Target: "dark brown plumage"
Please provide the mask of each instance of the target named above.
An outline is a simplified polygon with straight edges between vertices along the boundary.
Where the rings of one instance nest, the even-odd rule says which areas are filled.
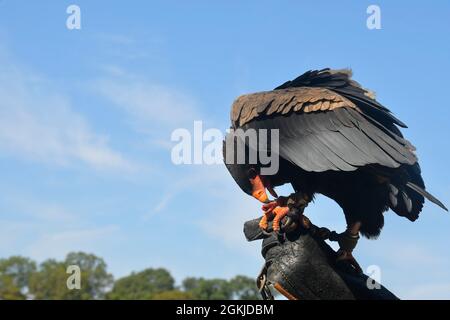
[[[416,220],[423,206],[424,197],[445,209],[442,203],[426,191],[414,147],[403,136],[398,127],[407,126],[392,115],[390,111],[375,100],[373,93],[363,88],[351,78],[351,71],[325,69],[318,71],[310,71],[291,81],[287,82],[271,91],[245,95],[238,98],[232,106],[231,119],[233,129],[279,129],[279,146],[280,168],[277,174],[265,178],[273,186],[291,182],[294,189],[313,197],[315,193],[320,193],[333,199],[342,207],[348,224],[359,220],[362,224],[361,233],[368,237],[377,237],[384,223],[383,212],[390,208],[399,215],[407,218],[412,221]],[[228,169],[237,182],[246,193],[251,193],[247,182],[249,165],[227,164]],[[260,165],[251,165],[257,170]]]

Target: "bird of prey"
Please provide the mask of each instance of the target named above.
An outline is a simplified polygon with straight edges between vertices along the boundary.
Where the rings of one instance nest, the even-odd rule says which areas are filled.
[[[425,198],[448,211],[444,205],[426,190],[414,146],[403,137],[399,127],[406,128],[405,124],[395,117],[390,111],[376,100],[373,93],[354,81],[350,70],[333,70],[328,68],[321,70],[312,70],[269,91],[240,96],[233,102],[231,113],[231,129],[245,132],[249,130],[278,129],[279,137],[277,151],[269,146],[270,152],[278,152],[279,168],[275,174],[267,175],[262,174],[263,165],[259,158],[253,163],[225,162],[230,173],[243,191],[263,202],[264,215],[260,223],[260,228],[267,229],[267,222],[273,218],[273,231],[280,231],[280,220],[288,214],[291,208],[288,204],[297,202],[299,197],[308,204],[318,192],[336,201],[343,211],[347,225],[346,231],[339,235],[339,259],[356,262],[351,254],[361,234],[368,238],[377,238],[384,224],[384,212],[390,209],[400,216],[415,222],[422,210]],[[295,192],[288,197],[278,197],[273,188],[290,182]],[[224,159],[230,150],[224,141]],[[268,200],[266,189],[276,198],[272,201]],[[244,139],[247,154],[250,147],[248,141]],[[230,138],[230,132],[225,139]]]

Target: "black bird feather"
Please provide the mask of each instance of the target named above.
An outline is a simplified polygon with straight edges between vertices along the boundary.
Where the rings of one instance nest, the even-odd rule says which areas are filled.
[[[390,208],[399,215],[407,218],[412,221],[416,220],[423,207],[424,197],[446,210],[447,209],[439,200],[426,191],[414,146],[405,139],[397,126],[406,128],[406,125],[375,99],[374,94],[352,79],[350,70],[337,70],[325,69],[309,71],[293,80],[288,81],[271,91],[241,96],[233,104],[231,115],[233,129],[279,129],[279,146],[280,168],[276,174],[267,178],[275,186],[290,182],[296,191],[300,191],[313,197],[315,193],[320,193],[333,199],[343,208],[347,223],[362,221],[361,233],[368,237],[377,237],[384,223],[383,212]],[[248,166],[226,164],[228,169],[243,190],[250,193],[241,180],[246,178],[242,170],[248,170]],[[224,155],[228,151],[224,147]]]

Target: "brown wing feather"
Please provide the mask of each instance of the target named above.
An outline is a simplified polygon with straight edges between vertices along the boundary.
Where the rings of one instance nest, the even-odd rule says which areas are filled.
[[[358,109],[356,105],[348,99],[328,89],[323,88],[305,87],[290,88],[244,95],[237,98],[233,104],[231,112],[231,118],[233,127],[240,127],[254,119],[264,116],[268,116],[276,114],[287,114],[291,112],[304,113],[332,110],[343,107]]]

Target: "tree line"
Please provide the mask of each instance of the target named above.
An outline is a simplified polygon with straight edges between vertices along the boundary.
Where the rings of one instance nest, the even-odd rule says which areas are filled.
[[[200,277],[188,277],[183,280],[180,285],[176,285],[175,280],[168,270],[161,268],[148,268],[138,272],[134,272],[116,280],[107,270],[107,265],[103,259],[95,255],[82,252],[70,252],[62,262],[51,258],[39,264],[27,257],[16,256],[0,259],[0,300],[17,300],[24,299],[47,300],[90,300],[94,299],[129,300],[159,300],[204,299],[209,300],[220,299],[229,300],[233,299],[246,300],[259,299],[259,294],[256,288],[254,279],[245,276],[239,275],[231,279],[207,279]],[[68,284],[68,280],[71,276],[67,271],[67,266],[79,266],[79,272],[79,288],[71,288]]]

